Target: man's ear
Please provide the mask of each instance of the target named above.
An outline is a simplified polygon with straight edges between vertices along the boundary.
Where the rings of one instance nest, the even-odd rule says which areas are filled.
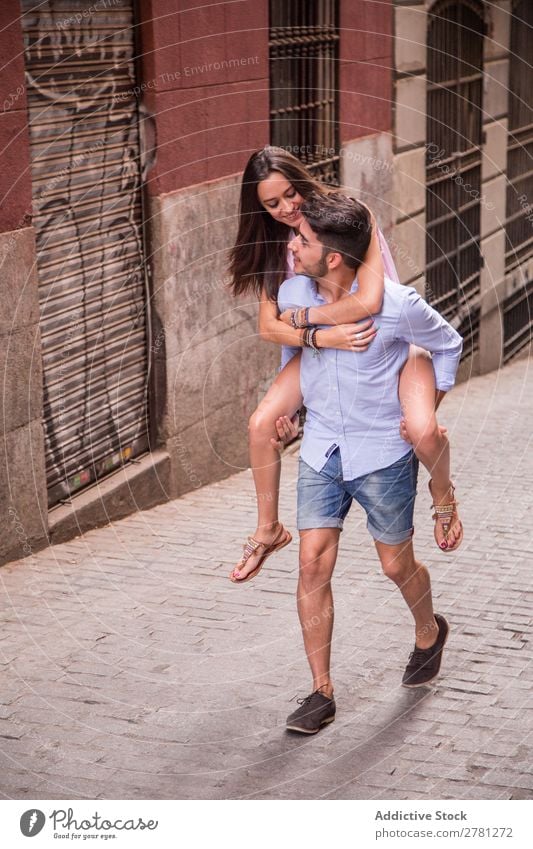
[[[327,254],[327,259],[328,269],[332,271],[337,269],[341,265],[343,261],[342,255],[337,252],[333,251]]]

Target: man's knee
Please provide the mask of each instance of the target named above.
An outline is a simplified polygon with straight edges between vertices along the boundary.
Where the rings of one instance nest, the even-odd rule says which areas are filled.
[[[299,563],[300,569],[300,579],[305,585],[312,586],[320,586],[328,582],[331,578],[334,566],[336,553],[336,542],[330,546],[326,545],[317,545],[309,544],[301,546]]]
[[[410,541],[403,547],[397,546],[385,547],[380,551],[380,556],[383,573],[397,584],[402,584],[414,574],[419,564],[415,560]]]

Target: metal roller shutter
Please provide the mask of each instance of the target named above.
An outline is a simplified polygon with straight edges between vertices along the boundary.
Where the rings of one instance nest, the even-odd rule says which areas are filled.
[[[47,2],[21,1],[32,161],[33,221],[36,231],[44,381],[44,417],[47,482],[51,506],[147,449],[147,302],[143,258],[139,131],[136,98],[131,94],[135,84],[132,0],[102,0],[89,6],[85,0],[51,0]]]

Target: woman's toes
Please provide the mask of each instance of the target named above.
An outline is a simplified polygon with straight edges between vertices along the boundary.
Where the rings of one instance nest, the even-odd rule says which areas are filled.
[[[448,535],[448,548],[453,548],[459,542],[460,536],[460,526],[455,525],[450,531]]]

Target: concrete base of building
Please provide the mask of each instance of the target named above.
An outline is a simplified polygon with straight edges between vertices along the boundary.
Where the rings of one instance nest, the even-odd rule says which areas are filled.
[[[73,498],[71,502],[52,509],[49,514],[49,538],[51,544],[59,543],[138,511],[147,509],[169,500],[170,458],[167,452],[158,450],[143,456],[130,463]]]

